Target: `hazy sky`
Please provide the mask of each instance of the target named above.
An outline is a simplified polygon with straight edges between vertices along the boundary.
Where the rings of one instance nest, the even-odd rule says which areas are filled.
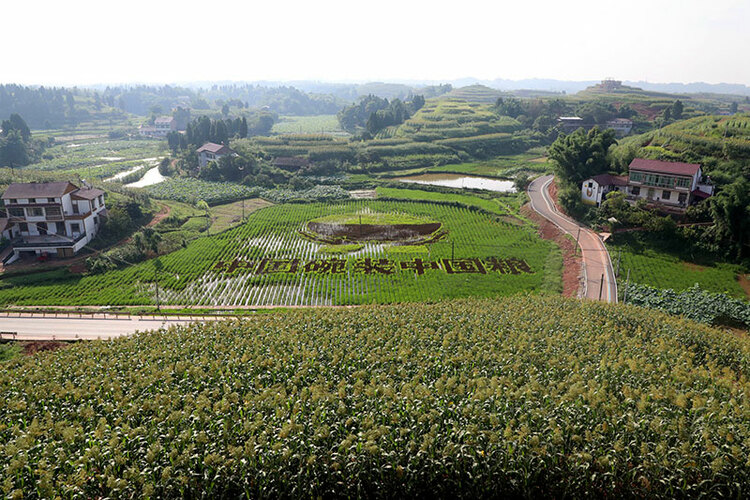
[[[4,46],[0,60],[0,82],[57,85],[123,82],[175,82],[217,80],[284,80],[305,79],[331,81],[444,80],[464,77],[521,79],[533,77],[578,80],[610,78],[656,82],[750,83],[750,0],[601,0],[439,1],[381,0],[255,1],[131,0],[124,2],[73,0],[59,1],[1,0],[0,25]]]

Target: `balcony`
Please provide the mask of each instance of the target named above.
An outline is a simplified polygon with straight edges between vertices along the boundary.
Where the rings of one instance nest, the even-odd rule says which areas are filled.
[[[72,238],[62,235],[51,234],[45,235],[31,235],[21,236],[11,240],[11,246],[14,248],[35,248],[46,247],[51,248],[68,247],[72,247],[87,235],[83,233],[74,238]]]

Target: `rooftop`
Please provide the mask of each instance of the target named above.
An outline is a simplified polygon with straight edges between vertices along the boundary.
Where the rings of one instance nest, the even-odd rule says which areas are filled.
[[[600,185],[612,186],[610,185],[619,186],[627,186],[628,182],[628,178],[625,176],[619,176],[608,174],[600,174],[591,178]]]
[[[669,162],[665,161],[644,159],[640,158],[635,158],[629,165],[629,170],[637,170],[649,172],[688,176],[694,176],[700,168],[700,164],[694,164],[675,162]]]
[[[165,116],[163,117],[159,117],[155,119],[154,123],[171,123],[174,119],[173,117]]]
[[[92,200],[105,193],[103,190],[96,188],[82,188],[72,194],[73,198],[89,200]]]
[[[204,144],[199,148],[195,151],[198,153],[205,151],[213,153],[228,153],[233,151],[230,148],[224,145],[209,142]]]
[[[1,199],[14,199],[45,198],[60,197],[69,192],[74,191],[79,188],[69,182],[50,182],[46,183],[16,183],[10,184],[3,194]]]

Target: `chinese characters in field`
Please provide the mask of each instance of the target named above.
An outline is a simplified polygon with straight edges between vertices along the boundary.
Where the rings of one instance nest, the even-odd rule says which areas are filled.
[[[254,274],[294,274],[298,272],[321,274],[344,274],[350,271],[355,274],[374,275],[391,275],[395,273],[411,271],[418,275],[422,275],[429,271],[442,271],[448,274],[529,274],[534,272],[523,259],[490,257],[488,258],[469,258],[425,260],[420,258],[404,261],[396,261],[385,258],[360,258],[347,260],[338,258],[308,260],[298,259],[281,259],[267,258],[250,261],[236,259],[232,261],[218,261],[213,270],[232,274],[236,271],[245,271]]]

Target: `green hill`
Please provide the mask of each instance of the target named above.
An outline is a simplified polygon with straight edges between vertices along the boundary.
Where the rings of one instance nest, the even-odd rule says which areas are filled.
[[[0,373],[0,475],[7,497],[153,497],[157,498],[314,497],[617,497],[743,497],[750,482],[750,341],[698,324],[645,309],[555,298],[517,296],[509,299],[338,309],[320,309],[260,315],[244,321],[189,325],[108,342],[82,343],[63,350],[5,362]]]
[[[445,97],[458,99],[471,102],[494,104],[498,98],[509,94],[502,91],[478,84],[455,89],[448,93]]]

